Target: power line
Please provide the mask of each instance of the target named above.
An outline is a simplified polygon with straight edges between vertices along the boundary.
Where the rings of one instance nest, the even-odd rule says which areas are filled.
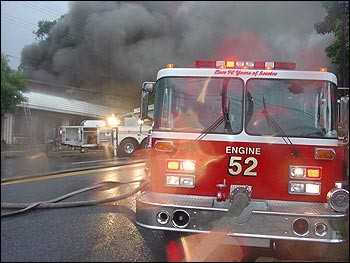
[[[59,18],[63,15],[62,14],[61,12],[54,11],[54,13],[51,11],[47,10],[47,7],[43,6],[46,10],[40,7],[41,5],[37,3],[37,5],[33,5],[35,4],[32,2],[31,3],[27,2],[22,3],[18,1],[18,3],[23,5],[32,9],[50,16],[56,18],[56,20],[61,19]],[[72,23],[80,27],[82,27],[86,24],[85,23],[83,20],[74,18],[75,19],[75,23]],[[61,16],[57,18],[57,15]]]
[[[1,14],[6,16],[3,17],[2,15],[2,20],[21,27],[27,29],[33,30],[35,29],[31,27],[33,26],[37,27],[36,25],[32,23],[4,13],[1,13]],[[62,39],[74,44],[76,44],[78,45],[82,43],[82,40],[76,37],[69,34],[67,34],[63,36],[61,34],[57,33],[52,33],[48,35],[50,36],[57,39],[62,40]],[[8,16],[10,17],[5,17]]]
[[[5,21],[6,22],[11,24],[16,25],[25,29],[32,30],[34,29],[29,26],[18,21],[14,21],[13,19],[11,20],[10,18],[2,17],[1,16],[1,20]]]
[[[38,9],[38,7],[34,7],[28,2],[24,1],[20,2],[22,1],[17,1],[15,2],[23,6],[28,7],[38,12],[40,12],[49,16],[54,17],[52,18],[58,19],[57,16],[58,15],[52,15],[52,13],[50,13],[43,9],[39,7]]]
[[[36,27],[37,25],[33,23],[27,21],[11,15],[7,14],[2,12],[1,15],[5,16],[5,19],[7,15],[9,19],[17,20],[25,24],[28,24]]]
[[[14,58],[21,60],[21,58],[11,55],[6,54],[6,56]]]
[[[62,13],[61,12],[48,6],[44,5],[39,1],[35,1],[33,2],[39,6],[43,7],[44,8],[49,12],[53,14],[60,15],[61,17]]]

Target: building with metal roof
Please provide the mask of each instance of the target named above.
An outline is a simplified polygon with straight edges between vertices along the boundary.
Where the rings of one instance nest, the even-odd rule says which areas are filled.
[[[57,127],[63,125],[79,125],[83,120],[90,119],[95,119],[104,120],[112,114],[121,115],[122,110],[115,108],[62,97],[43,93],[30,91],[23,94],[27,102],[20,104],[16,113],[7,113],[2,120],[1,131],[1,138],[3,143],[10,144],[45,144],[55,139]]]
[[[105,119],[106,117],[112,114],[118,114],[122,113],[118,109],[104,106],[76,100],[64,98],[56,96],[41,93],[33,92],[29,92],[27,93],[22,93],[28,102],[27,106],[31,109],[41,110],[45,111],[56,112],[67,114],[83,116],[91,117],[96,118],[101,118]],[[18,105],[23,107],[23,105]]]

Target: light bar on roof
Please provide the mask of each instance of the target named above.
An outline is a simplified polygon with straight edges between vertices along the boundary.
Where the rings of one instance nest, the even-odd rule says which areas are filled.
[[[254,68],[254,62],[250,61],[237,61],[236,64],[236,68],[240,68],[247,69]]]
[[[254,61],[239,61],[229,60],[225,61],[203,60],[196,60],[195,63],[195,67],[204,68],[227,68],[248,69],[263,69],[268,70],[277,69],[294,70],[296,67],[296,63],[290,62],[276,62]]]

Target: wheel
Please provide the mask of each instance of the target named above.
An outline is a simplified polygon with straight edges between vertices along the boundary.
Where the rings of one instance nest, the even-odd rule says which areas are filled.
[[[147,145],[148,141],[146,137],[145,139],[143,139],[142,143],[141,141],[140,149],[145,149]]]
[[[130,157],[138,148],[138,144],[135,140],[131,139],[124,139],[119,146],[118,153],[120,157]]]

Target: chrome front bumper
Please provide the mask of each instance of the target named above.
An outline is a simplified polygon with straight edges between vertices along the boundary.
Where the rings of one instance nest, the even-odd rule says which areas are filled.
[[[253,199],[238,216],[230,216],[229,211],[232,203],[228,201],[222,202],[217,202],[215,197],[182,195],[167,194],[161,193],[145,192],[137,199],[136,206],[136,223],[141,226],[157,230],[165,230],[198,233],[209,233],[212,231],[225,231],[227,235],[233,237],[242,244],[252,246],[260,246],[265,247],[269,246],[271,240],[281,239],[286,240],[296,240],[311,241],[331,243],[338,243],[346,241],[348,237],[347,219],[348,214],[338,213],[332,210],[327,203],[316,203],[264,200],[257,200]],[[299,226],[303,229],[300,233]]]

